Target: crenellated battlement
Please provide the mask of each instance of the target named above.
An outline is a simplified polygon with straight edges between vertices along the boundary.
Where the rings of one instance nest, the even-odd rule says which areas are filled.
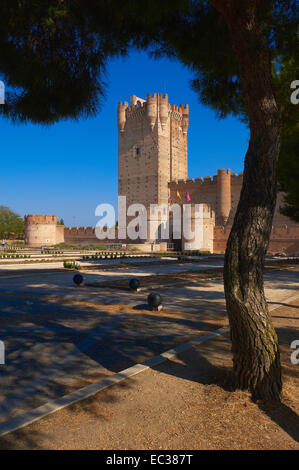
[[[238,182],[242,181],[243,175],[243,171],[238,174],[234,173],[232,175],[230,169],[227,170],[223,169],[217,171],[217,175],[211,176],[200,177],[183,179],[174,180],[168,183],[169,188],[173,189],[181,187],[184,185],[190,184],[195,186],[209,185],[213,184],[217,184],[218,179],[216,178],[222,175],[231,175],[231,183],[238,181]]]
[[[39,214],[35,215],[29,214],[24,216],[25,224],[28,225],[44,224],[47,225],[57,225],[57,216],[55,215],[48,215],[50,214],[44,215]]]
[[[130,98],[130,105],[126,102],[118,102],[118,128],[121,133],[125,132],[126,122],[143,116],[147,116],[150,127],[153,129],[157,121],[159,121],[163,129],[165,127],[169,117],[173,118],[179,121],[182,132],[186,135],[189,124],[189,104],[180,104],[179,106],[169,103],[167,94],[156,93],[152,94],[148,93],[146,100],[133,95]]]
[[[268,254],[283,253],[290,254],[294,254],[299,253],[299,226],[287,225],[280,226],[273,226],[270,237],[270,242],[268,248]],[[214,253],[224,253],[229,235],[232,227],[230,226],[215,226],[214,229],[214,240],[213,238]]]
[[[232,174],[231,169],[222,168],[217,170],[217,174],[213,176],[207,176],[200,178],[175,179],[168,183],[169,195],[171,202],[180,204],[188,202],[197,202],[195,203],[208,202],[216,213],[216,221],[217,225],[225,225],[231,222],[236,208],[243,179],[243,173],[236,174]]]
[[[231,176],[231,184],[234,185],[242,185],[243,179],[243,172],[238,173],[240,174],[234,173],[232,173]]]
[[[95,236],[95,227],[74,227],[72,228],[65,228],[65,237],[66,239],[73,236],[82,237],[91,236]]]

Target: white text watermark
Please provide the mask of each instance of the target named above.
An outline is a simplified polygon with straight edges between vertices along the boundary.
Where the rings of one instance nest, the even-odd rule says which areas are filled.
[[[121,240],[135,240],[139,239],[144,240],[181,240],[196,241],[198,243],[203,242],[204,224],[204,219],[207,214],[204,215],[204,209],[203,204],[159,204],[150,204],[147,209],[143,204],[136,203],[126,207],[126,196],[118,196],[118,219],[116,225],[116,212],[112,204],[98,204],[95,211],[95,215],[100,218],[96,225],[95,233],[97,238],[101,240],[108,239],[112,240],[116,239]]]
[[[291,346],[290,344],[291,349],[295,349],[296,350],[292,352],[291,357],[291,363],[294,365],[298,365],[299,363],[299,340],[294,340],[293,342],[292,340]]]
[[[3,341],[0,341],[0,365],[4,365],[5,363],[5,346]]]
[[[0,81],[0,105],[3,104],[5,104],[5,86],[3,81]]]
[[[299,80],[294,80],[291,84],[290,88],[295,90],[291,93],[290,99],[291,103],[295,105],[297,105],[299,102]]]

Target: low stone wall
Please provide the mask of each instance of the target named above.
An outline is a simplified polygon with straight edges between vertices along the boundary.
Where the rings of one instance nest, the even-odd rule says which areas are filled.
[[[269,254],[281,253],[290,254],[299,254],[299,226],[288,226],[284,225],[282,226],[276,226],[272,228],[271,236],[268,251]],[[213,250],[214,253],[224,253],[226,248],[227,241],[230,233],[231,227],[214,227],[214,231]]]

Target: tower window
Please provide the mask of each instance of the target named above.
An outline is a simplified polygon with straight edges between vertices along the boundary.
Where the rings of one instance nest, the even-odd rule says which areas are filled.
[[[140,147],[136,147],[136,156],[140,155],[141,152]]]

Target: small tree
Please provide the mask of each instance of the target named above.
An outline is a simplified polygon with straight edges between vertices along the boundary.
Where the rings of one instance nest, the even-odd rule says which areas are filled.
[[[14,238],[23,237],[24,235],[24,220],[17,214],[5,206],[0,206],[0,238],[4,238],[13,234]]]

